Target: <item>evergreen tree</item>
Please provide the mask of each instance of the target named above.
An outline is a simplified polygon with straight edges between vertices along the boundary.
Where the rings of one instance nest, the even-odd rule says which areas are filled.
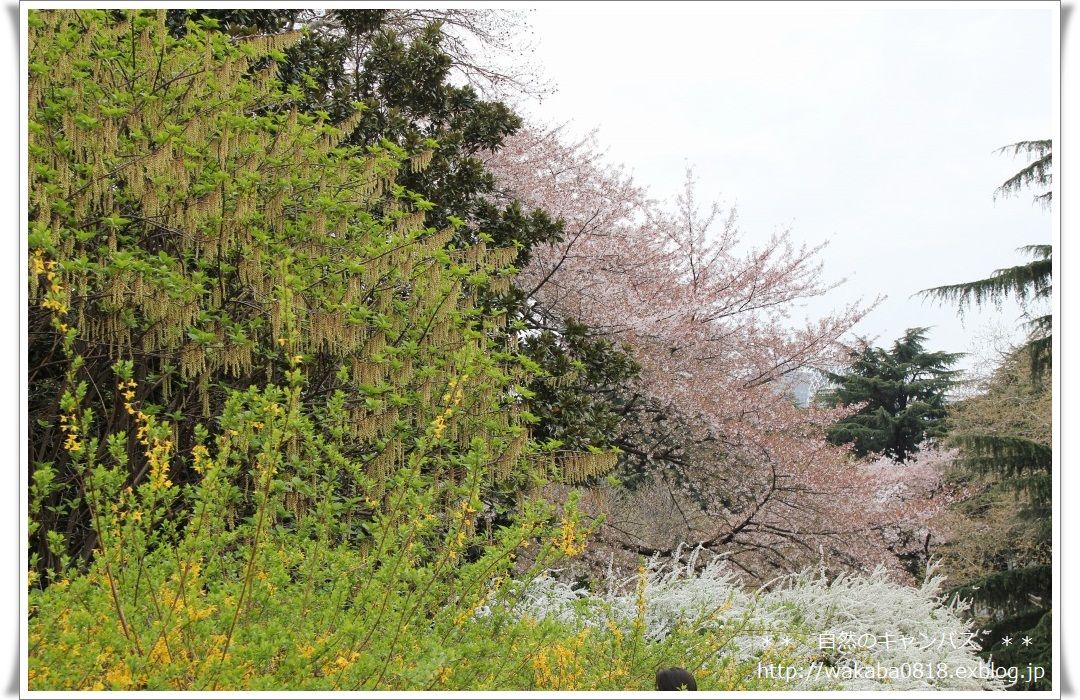
[[[1034,160],[1001,184],[995,191],[995,196],[1010,196],[1029,186],[1044,190],[1034,195],[1034,201],[1049,206],[1052,202],[1052,192],[1049,188],[1052,184],[1052,140],[1020,141],[998,149],[998,153],[1010,153],[1014,156],[1025,154],[1034,154]]]
[[[522,127],[522,120],[503,102],[482,98],[471,85],[453,85],[452,74],[469,57],[449,54],[444,45],[450,40],[436,14],[380,10],[333,9],[325,12],[273,10],[169,10],[170,25],[180,34],[185,19],[207,18],[232,35],[274,34],[303,28],[303,37],[285,51],[277,74],[289,90],[295,107],[310,113],[325,112],[330,120],[340,120],[353,111],[353,102],[364,102],[365,108],[345,143],[367,147],[389,141],[411,153],[425,153],[425,166],[402,174],[402,185],[423,193],[433,205],[425,217],[435,227],[449,226],[451,218],[464,224],[455,228],[457,242],[476,242],[481,232],[492,238],[495,245],[516,245],[520,250],[516,265],[524,265],[532,245],[557,241],[562,235],[561,227],[538,209],[526,211],[513,201],[502,208],[491,203],[496,181],[483,164],[482,155],[501,148],[503,141]],[[450,18],[461,20],[453,11],[446,11]]]
[[[1050,300],[1052,293],[1052,246],[1044,243],[1022,247],[1020,251],[1033,257],[1031,262],[997,270],[989,277],[975,281],[942,286],[926,290],[921,294],[938,300],[956,302],[961,312],[968,306],[980,306],[986,303],[999,304],[1009,297],[1021,302]],[[1033,200],[1047,207],[1052,203],[1052,142],[1048,140],[1020,142],[1003,147],[999,152],[1034,153],[1035,159],[1000,185],[995,191],[995,196],[1010,196],[1025,187],[1037,187],[1040,191]],[[1029,356],[1034,377],[1037,381],[1050,367],[1052,356],[1052,315],[1048,313],[1033,317],[1028,321],[1029,335],[1025,348]]]
[[[1030,533],[1030,542],[1008,543],[990,563],[990,571],[954,589],[954,593],[975,601],[980,623],[984,653],[1002,667],[1042,666],[1048,676],[1043,684],[1019,684],[1018,689],[1048,689],[1052,655],[1051,629],[1052,613],[1052,448],[1050,443],[1049,388],[1042,382],[1033,381],[1022,350],[1012,355],[994,375],[987,392],[960,405],[950,441],[961,449],[959,464],[971,477],[987,484],[958,508],[978,517],[988,504],[1004,499],[1015,501],[1014,529]],[[1028,425],[1034,417],[1026,415],[1035,409],[1048,428],[1044,433],[1032,432]]]
[[[918,446],[925,438],[943,436],[946,413],[945,398],[957,372],[949,368],[961,357],[959,353],[931,352],[925,350],[926,328],[912,328],[894,343],[890,351],[864,344],[851,352],[852,367],[845,373],[825,373],[836,386],[823,395],[824,402],[830,405],[866,404],[858,412],[836,423],[828,432],[828,440],[835,444],[854,443],[854,450],[859,456],[880,452],[901,463],[918,450]]]
[[[974,599],[989,621],[989,629],[982,637],[984,652],[1002,666],[1026,667],[1029,663],[1040,666],[1047,672],[1042,683],[1022,682],[1013,689],[1040,690],[1049,689],[1052,663],[1051,529],[1052,515],[1052,448],[1048,439],[1021,433],[1008,425],[973,423],[954,431],[949,439],[962,450],[961,465],[970,472],[988,477],[992,485],[973,500],[1010,492],[1020,502],[1019,518],[1034,525],[1039,542],[1036,556],[1003,558],[992,572],[955,590],[959,595]],[[1052,289],[1052,245],[1038,244],[1022,248],[1034,258],[1032,262],[996,271],[986,279],[935,288],[922,293],[930,297],[957,302],[962,310],[966,305],[996,304],[1009,297],[1022,301],[1050,299]],[[1001,148],[1002,152],[1035,154],[1035,159],[1008,179],[995,191],[995,196],[1009,196],[1028,186],[1040,189],[1033,199],[1047,207],[1052,201],[1052,179],[1052,141],[1024,141]],[[1052,316],[1044,313],[1028,321],[1030,333],[1020,352],[1028,357],[1032,391],[1041,391],[1041,380],[1052,366]]]
[[[1009,297],[1024,302],[1029,301],[1050,300],[1052,292],[1052,245],[1037,244],[1023,247],[1019,250],[1034,258],[1031,262],[997,270],[989,277],[971,282],[948,285],[926,290],[923,294],[934,298],[956,302],[961,310],[970,305],[980,306],[986,303],[999,304]],[[1045,313],[1028,320],[1029,336],[1024,347],[1032,367],[1036,381],[1050,369],[1052,355],[1052,314]]]

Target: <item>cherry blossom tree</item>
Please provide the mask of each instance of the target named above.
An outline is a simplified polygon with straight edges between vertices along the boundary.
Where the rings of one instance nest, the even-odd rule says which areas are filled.
[[[523,129],[485,162],[500,181],[500,196],[546,210],[563,221],[565,235],[559,244],[535,248],[517,283],[531,296],[532,323],[549,329],[570,318],[628,348],[642,370],[623,398],[625,420],[615,444],[623,450],[624,470],[643,472],[651,483],[629,510],[640,522],[663,510],[677,515],[660,539],[651,524],[609,517],[600,537],[636,555],[671,554],[682,541],[723,554],[746,573],[758,579],[826,557],[840,567],[870,567],[885,559],[897,566],[885,528],[924,515],[920,499],[880,496],[896,475],[855,461],[847,451],[824,441],[825,429],[852,408],[797,407],[784,389],[783,377],[812,368],[840,366],[845,360],[840,340],[875,302],[854,303],[819,319],[796,319],[798,303],[836,288],[822,279],[821,247],[799,244],[784,230],[755,246],[743,246],[734,211],[698,203],[693,173],[688,171],[684,190],[671,207],[652,200],[622,169],[606,164],[593,135],[573,141],[556,129]],[[649,496],[658,509],[639,502]]]

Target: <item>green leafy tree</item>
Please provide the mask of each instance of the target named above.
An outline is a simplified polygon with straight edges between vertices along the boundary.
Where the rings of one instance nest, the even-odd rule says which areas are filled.
[[[367,106],[345,143],[369,147],[389,140],[410,153],[422,153],[425,165],[399,174],[398,181],[411,190],[421,192],[430,204],[424,218],[431,226],[453,228],[455,245],[483,244],[517,249],[509,270],[527,266],[535,246],[555,243],[563,238],[563,223],[539,208],[530,208],[496,190],[496,181],[482,160],[522,127],[522,119],[501,101],[484,98],[471,84],[453,84],[453,71],[474,75],[480,68],[445,29],[448,24],[474,32],[481,42],[491,37],[475,14],[339,9],[308,15],[258,15],[258,11],[208,10],[172,10],[170,16],[204,16],[215,19],[235,33],[284,31],[298,22],[307,26],[302,39],[287,49],[278,73],[302,110],[336,117],[349,113],[353,99]],[[608,445],[624,403],[615,387],[634,376],[634,363],[610,342],[594,337],[582,323],[531,313],[528,292],[515,286],[511,277],[477,285],[478,304],[514,320],[503,335],[537,363],[543,376],[528,387],[535,394],[531,409],[537,417],[536,436],[558,442],[560,449],[577,450]]]
[[[506,312],[488,301],[495,291],[508,288],[519,247],[494,245],[491,235],[457,235],[465,224],[446,215],[447,226],[433,227],[426,218],[435,205],[400,179],[431,164],[427,148],[410,153],[390,140],[362,145],[347,142],[363,115],[361,108],[340,124],[296,108],[297,90],[276,80],[276,65],[299,34],[221,33],[217,18],[188,19],[185,33],[159,31],[158,16],[134,13],[38,15],[50,40],[35,43],[30,66],[30,351],[31,479],[41,477],[39,521],[32,545],[41,572],[62,570],[64,561],[91,559],[97,543],[80,474],[87,460],[102,460],[108,436],[124,434],[130,486],[150,478],[134,415],[123,410],[119,397],[132,391],[145,414],[171,425],[173,452],[188,452],[196,442],[196,425],[210,426],[232,391],[269,382],[284,382],[303,366],[305,382],[300,402],[312,410],[343,391],[349,439],[340,449],[377,472],[400,464],[416,432],[435,418],[414,413],[434,410],[448,380],[453,348],[491,343],[492,375],[473,376],[477,395],[496,401],[487,446],[504,451],[489,487],[519,491],[531,482],[528,473],[511,469],[529,443],[523,427],[536,418],[526,412],[521,395],[480,386],[503,377],[527,386],[524,358],[514,351]],[[611,458],[570,452],[548,465],[571,472],[601,469]],[[75,403],[99,418],[82,430],[57,399]],[[114,388],[113,365],[130,360],[135,387]],[[189,464],[172,465],[169,480],[182,485],[198,480]],[[439,471],[438,481],[457,482],[453,469]],[[110,36],[127,31],[128,41],[110,45]],[[519,426],[503,441],[499,425]],[[212,67],[192,74],[189,66],[201,63]]]
[[[165,11],[48,10],[28,16],[29,232],[30,471],[30,571],[31,688],[208,689],[252,687],[255,676],[272,686],[316,688],[431,687],[448,679],[443,650],[423,650],[423,638],[450,639],[512,572],[516,553],[531,546],[536,567],[581,551],[588,530],[569,501],[556,508],[522,495],[505,524],[484,523],[484,495],[610,468],[611,457],[590,452],[553,455],[531,439],[525,390],[538,370],[510,344],[506,317],[481,302],[484,289],[511,275],[516,248],[454,241],[455,230],[426,224],[430,202],[398,181],[399,172],[424,168],[424,153],[409,153],[390,141],[364,147],[344,143],[359,114],[337,125],[295,108],[267,59],[278,58],[296,35],[230,35],[212,18],[188,20],[181,35],[167,31]]]
[[[590,445],[605,445],[619,433],[624,414],[621,391],[627,381],[637,376],[639,367],[625,350],[620,350],[609,340],[593,336],[588,327],[569,318],[560,332],[546,330],[521,342],[522,352],[546,371],[531,384],[530,404],[538,413],[550,417],[538,424],[534,433],[538,439],[557,441],[561,446],[582,450]]]
[[[950,369],[961,356],[957,353],[925,350],[926,328],[909,329],[888,350],[864,344],[850,353],[851,365],[845,373],[825,373],[835,387],[824,393],[821,399],[828,405],[866,404],[854,414],[836,423],[828,432],[828,440],[835,444],[853,443],[855,454],[883,453],[901,463],[916,452],[924,439],[943,435],[946,415],[946,396],[958,371]]]
[[[367,107],[346,137],[346,144],[368,146],[389,140],[410,153],[423,154],[424,167],[402,172],[399,180],[410,189],[423,192],[432,205],[426,212],[427,221],[440,228],[456,220],[455,237],[477,239],[482,231],[498,245],[519,246],[518,265],[524,264],[531,246],[560,239],[562,227],[538,210],[524,211],[518,203],[496,206],[490,202],[496,181],[483,164],[480,155],[499,148],[505,138],[520,129],[522,121],[505,103],[481,97],[471,85],[453,85],[452,73],[471,59],[444,30],[440,12],[341,9],[325,11],[256,10],[170,10],[167,15],[174,34],[182,34],[185,20],[204,17],[232,35],[275,34],[303,28],[302,38],[284,50],[277,72],[290,94],[292,107],[337,121],[353,112],[352,103],[361,100]],[[484,25],[467,12],[444,11],[446,21],[470,28],[485,40]],[[457,50],[453,56],[444,47],[448,42]]]

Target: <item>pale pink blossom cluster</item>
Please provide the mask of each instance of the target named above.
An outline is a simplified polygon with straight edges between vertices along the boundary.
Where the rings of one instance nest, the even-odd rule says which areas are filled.
[[[799,303],[836,288],[822,279],[821,246],[800,245],[784,230],[753,246],[742,245],[734,212],[697,203],[692,172],[688,172],[684,191],[670,208],[654,201],[619,168],[606,164],[593,136],[571,142],[557,129],[523,129],[487,160],[499,180],[502,195],[542,209],[565,222],[565,237],[561,244],[535,249],[517,284],[531,295],[535,312],[555,320],[574,318],[629,349],[643,371],[633,391],[678,416],[686,438],[699,447],[683,470],[681,487],[716,496],[705,509],[712,526],[701,541],[747,564],[790,569],[809,558],[834,553],[840,566],[871,567],[892,557],[882,528],[919,519],[936,507],[934,498],[887,492],[896,485],[922,493],[927,478],[922,463],[878,468],[857,463],[847,451],[824,441],[825,429],[846,410],[796,406],[782,388],[785,375],[814,368],[841,366],[846,355],[839,341],[874,303],[857,302],[816,320],[794,318]],[[645,554],[651,550],[647,542],[633,545]]]

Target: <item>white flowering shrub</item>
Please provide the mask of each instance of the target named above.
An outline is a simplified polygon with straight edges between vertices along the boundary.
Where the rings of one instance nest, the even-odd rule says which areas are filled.
[[[727,641],[707,658],[694,659],[700,668],[732,661],[751,662],[754,674],[777,681],[772,687],[794,690],[1000,690],[1006,688],[990,663],[978,657],[971,624],[962,617],[967,602],[946,600],[941,591],[942,576],[935,576],[933,567],[920,587],[908,587],[889,580],[883,567],[868,575],[839,577],[831,581],[811,570],[780,579],[756,591],[745,589],[719,559],[704,564],[696,551],[682,564],[649,562],[635,579],[610,582],[607,592],[589,592],[546,574],[521,587],[508,606],[517,616],[548,620],[594,630],[631,630],[635,624],[642,625],[645,639],[660,642],[672,634],[693,641],[695,633],[721,634]]]

